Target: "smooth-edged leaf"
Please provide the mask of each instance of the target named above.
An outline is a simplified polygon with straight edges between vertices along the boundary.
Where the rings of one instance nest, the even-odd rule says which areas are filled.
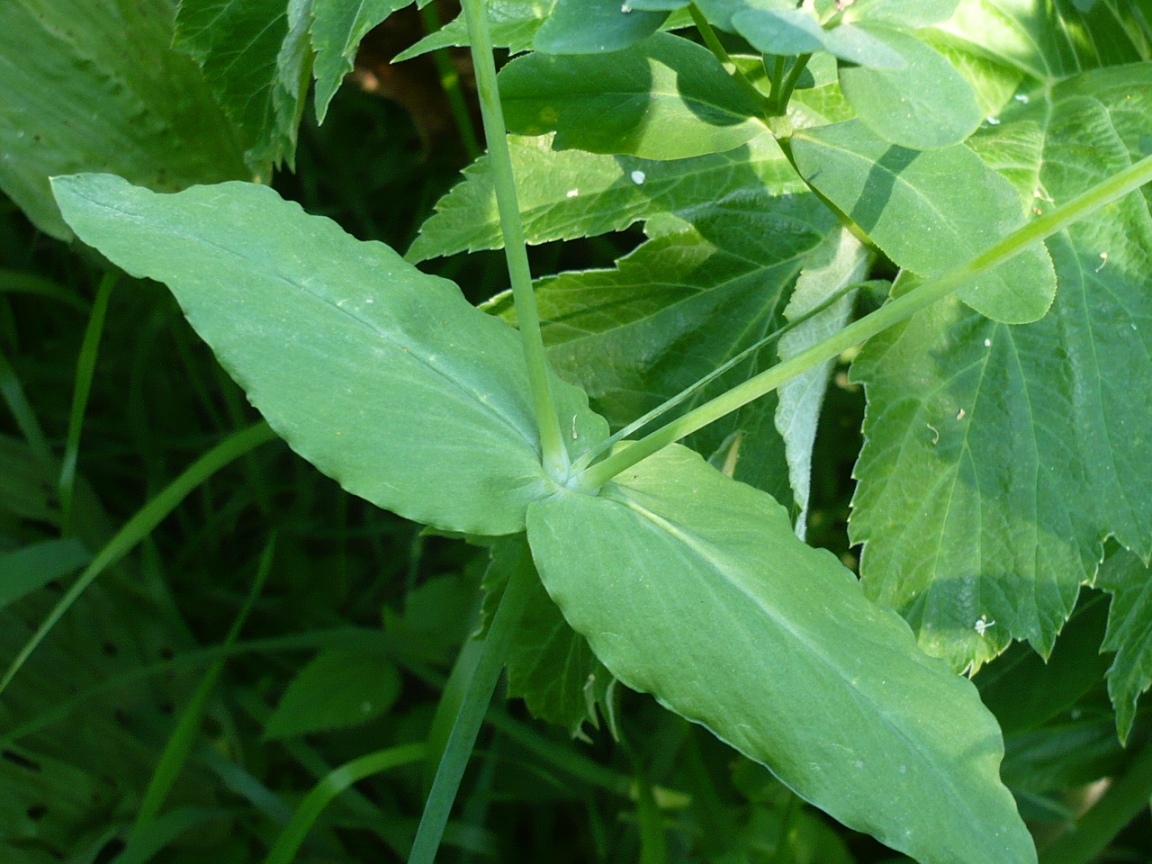
[[[1012,184],[987,166],[963,144],[927,151],[913,151],[883,142],[856,120],[833,126],[805,130],[794,136],[793,147],[797,165],[812,184],[850,216],[898,265],[922,276],[941,276],[963,263],[1027,221],[1020,198]],[[1002,322],[1021,323],[1035,320],[1047,313],[1057,286],[1050,259],[1043,247],[1035,246],[960,291],[957,295],[982,314]]]
[[[283,0],[182,0],[177,10],[175,46],[191,55],[200,65],[219,105],[240,131],[248,166],[258,175],[267,175],[271,167],[286,159],[292,161],[304,91],[299,78],[291,76],[291,68],[301,66],[299,56],[294,64],[280,54],[287,43],[299,54],[311,50],[300,34],[308,28],[307,0],[288,3]]]
[[[1112,594],[1108,618],[1107,630],[1102,649],[1116,654],[1107,674],[1109,694],[1116,711],[1116,726],[1121,742],[1125,742],[1131,732],[1139,697],[1152,686],[1152,573],[1138,557],[1128,552],[1121,552],[1110,557],[1101,568],[1095,586]]]
[[[960,0],[857,0],[846,8],[843,20],[847,22],[858,21],[867,21],[914,29],[924,27],[945,21],[953,15]]]
[[[596,153],[629,154],[651,159],[676,159],[732,150],[764,132],[757,105],[730,77],[710,51],[683,38],[661,32],[629,48],[614,53],[579,56],[555,56],[534,54],[512,61],[500,72],[500,88],[509,131],[528,136],[556,132],[554,146],[558,149],[578,148]]]
[[[191,322],[271,424],[298,453],[353,493],[407,517],[449,530],[494,535],[521,530],[526,502],[547,492],[553,484],[542,471],[525,366],[517,335],[503,323],[470,306],[453,283],[421,273],[381,243],[356,241],[328,219],[310,216],[266,187],[239,183],[194,188],[172,196],[159,196],[105,174],[55,180],[58,199],[77,235],[131,273],[168,283]],[[554,390],[559,417],[578,417],[579,438],[567,442],[575,453],[596,442],[604,433],[604,422],[587,410],[584,394],[557,380]]]
[[[528,508],[528,537],[543,583],[574,629],[586,636],[599,658],[626,686],[653,694],[663,705],[706,727],[741,752],[765,764],[792,789],[850,827],[864,831],[927,864],[1001,864],[1036,861],[1032,841],[998,775],[1002,747],[998,726],[981,704],[973,686],[918,650],[904,621],[866,600],[852,574],[829,552],[810,548],[796,537],[785,510],[768,495],[724,477],[690,450],[675,444],[620,475],[595,497],[565,490]]]
[[[276,708],[265,724],[264,735],[267,739],[285,738],[349,727],[375,719],[390,710],[400,695],[401,677],[395,665],[386,657],[376,653],[359,650],[329,650],[318,655],[301,669],[289,684]]]
[[[791,379],[779,389],[774,422],[785,444],[793,500],[797,508],[796,531],[801,540],[806,536],[806,520],[811,482],[812,456],[818,423],[832,360]],[[786,320],[792,321],[816,308],[850,285],[859,282],[865,277],[870,258],[866,248],[846,229],[830,232],[821,249],[815,251],[801,274],[784,313]],[[784,335],[779,342],[778,353],[781,360],[794,356],[809,346],[833,335],[844,327],[852,312],[854,294],[845,294],[832,305]]]
[[[850,528],[853,542],[863,543],[862,572],[868,594],[904,613],[919,632],[922,646],[961,667],[993,657],[1011,638],[1026,639],[1045,655],[1074,604],[1080,582],[1091,582],[1102,554],[1100,540],[1110,534],[1144,557],[1152,551],[1152,470],[1146,454],[1152,422],[1152,392],[1131,383],[1152,379],[1152,217],[1145,188],[1047,241],[1060,285],[1052,309],[1044,319],[1025,326],[1002,326],[969,312],[955,301],[942,301],[899,327],[867,342],[852,372],[866,387],[865,446],[855,471],[859,481]],[[1044,142],[1037,171],[1037,206],[1064,202],[1141,157],[1140,141],[1152,133],[1152,95],[1146,87],[1150,65],[1146,64],[1088,73],[1054,88],[1048,104],[1024,106],[1004,123],[1038,124]],[[975,625],[985,617],[997,623],[980,634]]]
[[[799,55],[823,50],[854,63],[881,69],[899,69],[905,67],[905,61],[901,55],[861,28],[845,25],[829,30],[823,28],[813,13],[806,9],[771,9],[751,8],[732,15],[732,25],[753,47],[762,52],[777,55]]]
[[[558,0],[553,10],[534,38],[533,47],[538,51],[553,54],[581,54],[617,51],[635,44],[656,32],[667,17],[666,13],[637,10],[619,0]]]
[[[525,235],[530,244],[589,236],[622,230],[635,222],[664,212],[686,216],[718,199],[764,192],[774,195],[801,191],[805,188],[768,132],[731,151],[688,159],[660,161],[589,153],[581,150],[552,150],[550,137],[526,138],[511,135],[509,142]],[[463,251],[502,248],[503,240],[488,159],[483,157],[464,170],[464,179],[436,204],[435,213],[425,223],[405,258],[415,262]]]
[[[43,587],[53,580],[66,576],[88,563],[92,556],[76,537],[38,543],[15,551],[0,555],[0,609]]]
[[[843,92],[863,122],[878,136],[895,145],[920,150],[944,147],[962,142],[977,128],[983,119],[972,88],[964,77],[938,52],[914,36],[891,28],[860,24],[859,29],[881,42],[904,60],[901,68],[877,68],[858,66],[842,69],[840,75]]]
[[[371,29],[383,21],[393,12],[410,4],[412,0],[324,0],[311,0],[312,6],[311,40],[315,53],[314,69],[316,80],[315,102],[318,121],[323,122],[329,103],[348,72],[352,71],[356,52],[360,42]]]
[[[30,0],[0,4],[0,148],[0,187],[43,231],[62,239],[70,236],[49,189],[48,176],[88,170],[113,171],[155,189],[174,190],[195,183],[244,178],[249,175],[232,124],[216,105],[200,71],[192,61],[171,46],[173,36],[171,4],[165,0],[150,0],[126,5],[112,0]]]

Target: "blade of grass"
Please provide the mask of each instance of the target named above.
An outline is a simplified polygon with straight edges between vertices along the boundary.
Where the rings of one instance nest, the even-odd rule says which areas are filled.
[[[34,457],[46,473],[54,473],[54,458],[49,444],[43,432],[35,413],[27,399],[22,386],[13,368],[4,355],[0,352],[0,393],[14,418],[20,431],[31,449]]]
[[[640,864],[667,864],[668,860],[667,842],[660,813],[652,786],[637,765],[634,774],[637,793],[637,814],[641,844]]]
[[[79,296],[50,280],[34,274],[0,268],[0,293],[25,294],[61,302],[83,313],[89,313],[89,305]]]
[[[441,86],[448,101],[452,116],[459,132],[466,153],[470,160],[475,160],[483,153],[478,140],[461,86],[459,74],[447,48],[442,48],[432,52],[437,69]],[[435,3],[428,3],[421,6],[420,10],[426,33],[431,34],[441,29],[442,23]]]
[[[69,534],[71,527],[71,514],[77,463],[82,428],[95,370],[108,304],[113,290],[118,280],[118,273],[110,272],[103,277],[96,294],[78,358],[70,417],[64,455],[58,483],[60,502],[60,528],[62,536]]]
[[[413,744],[384,749],[351,761],[330,772],[305,797],[280,835],[265,860],[265,864],[290,864],[317,819],[328,804],[354,783],[392,768],[418,761],[425,757],[425,744]]]
[[[172,787],[183,768],[198,736],[207,704],[224,668],[224,658],[220,658],[211,665],[202,677],[192,698],[182,714],[161,755],[143,797],[132,831],[132,838],[142,835],[158,815]],[[234,644],[256,600],[261,592],[270,571],[275,552],[275,534],[264,547],[253,584],[223,643],[226,647]]]
[[[150,825],[147,831],[134,836],[121,853],[111,860],[108,864],[144,864],[152,859],[167,846],[182,835],[199,825],[215,819],[226,818],[233,814],[228,809],[188,806],[175,809],[156,820]]]
[[[528,567],[515,567],[512,573],[483,646],[481,654],[454,723],[425,806],[408,864],[433,864],[458,788],[504,664],[512,637],[520,621],[535,574]]]
[[[218,470],[259,445],[276,439],[276,435],[263,421],[233,434],[198,459],[132,517],[97,555],[60,600],[11,663],[0,682],[0,694],[4,691],[32,653],[76,600],[98,576],[125,556],[139,543],[196,488]]]

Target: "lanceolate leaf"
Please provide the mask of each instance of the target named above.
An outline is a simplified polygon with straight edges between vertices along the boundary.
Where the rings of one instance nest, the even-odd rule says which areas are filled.
[[[57,197],[76,233],[131,273],[167,282],[193,325],[246,390],[252,402],[295,450],[352,492],[403,515],[449,530],[492,535],[520,531],[526,502],[547,493],[553,484],[542,471],[522,352],[514,331],[469,305],[451,282],[422,274],[381,243],[359,243],[327,219],[309,216],[265,187],[249,184],[197,187],[173,196],[158,196],[105,174],[56,180]],[[579,429],[569,446],[577,452],[604,436],[604,422],[587,409],[585,396],[573,387],[556,382],[557,411]]]
[[[623,51],[585,56],[552,56],[536,54],[514,60],[500,72],[500,88],[509,130],[517,134],[538,135],[555,130],[556,149],[578,148],[598,153],[625,153],[652,159],[677,159],[735,149],[764,131],[757,105],[729,76],[710,51],[683,38],[661,33]]]
[[[917,651],[904,621],[866,601],[853,576],[829,552],[813,549],[796,538],[786,512],[770,496],[723,477],[687,448],[674,445],[624,473],[593,497],[567,491],[528,507],[528,537],[543,583],[576,630],[586,636],[603,663],[629,687],[651,693],[669,708],[706,727],[745,754],[768,765],[787,785],[849,826],[867,832],[925,864],[1002,864],[1036,861],[1031,839],[997,773],[1003,749],[997,725],[980,703],[973,685]]]
[[[687,216],[716,200],[746,194],[800,192],[805,188],[768,132],[729,152],[681,160],[656,161],[626,156],[609,156],[577,150],[554,151],[549,136],[509,139],[525,234],[529,243],[589,236],[621,230],[636,222],[664,212]],[[424,225],[406,257],[413,262],[469,250],[501,248],[503,241],[487,157],[483,157],[464,171],[464,180],[437,204],[435,213]]]
[[[1130,384],[1152,375],[1152,278],[1146,265],[1152,246],[1152,218],[1145,189],[1048,241],[1060,285],[1048,316],[1028,326],[1002,326],[964,310],[957,302],[943,302],[866,344],[853,372],[867,386],[866,444],[856,470],[859,481],[851,527],[854,542],[865,542],[862,566],[866,591],[905,613],[919,631],[921,644],[960,667],[995,656],[1009,637],[1027,639],[1045,654],[1076,599],[1079,583],[1092,580],[1101,554],[1100,539],[1110,534],[1145,557],[1152,551],[1152,471],[1146,453],[1152,420],[1152,393]],[[1089,73],[1055,88],[1049,104],[1024,108],[1004,123],[1040,124],[1045,140],[1038,173],[1040,194],[1059,203],[1134,161],[1152,130],[1152,94],[1145,85],[1150,69],[1145,64]]]
[[[964,144],[921,153],[887,144],[873,136],[861,123],[853,121],[796,133],[793,147],[799,168],[817,188],[856,221],[898,265],[923,276],[938,276],[950,271],[1025,222],[1023,203],[1009,182],[990,169]],[[1018,323],[1036,320],[1047,312],[1057,285],[1048,254],[1039,246],[1029,249],[958,294],[976,310],[997,320]]]
[[[554,54],[579,54],[617,51],[630,46],[655,33],[666,18],[666,14],[636,10],[618,0],[558,0],[554,10],[537,33],[533,45],[536,50]]]
[[[1108,620],[1108,628],[1102,649],[1117,653],[1108,672],[1108,690],[1116,711],[1116,724],[1121,742],[1126,741],[1131,730],[1139,697],[1152,686],[1152,574],[1136,555],[1126,552],[1121,552],[1109,558],[1102,567],[1096,585],[1112,594]]]
[[[154,0],[126,5],[112,0],[30,0],[0,4],[0,111],[0,187],[44,231],[62,239],[71,235],[51,195],[47,177],[84,170],[114,171],[155,189],[174,190],[191,184],[243,178],[248,175],[234,127],[217,106],[199,68],[173,47],[171,2]]]

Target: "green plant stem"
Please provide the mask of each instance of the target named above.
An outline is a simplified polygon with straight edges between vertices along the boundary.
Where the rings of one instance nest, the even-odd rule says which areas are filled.
[[[469,33],[493,181],[503,234],[505,253],[541,442],[543,465],[548,475],[561,482],[567,479],[570,467],[558,416],[552,399],[549,372],[520,215],[518,200],[498,88],[491,38],[484,10],[483,0],[464,0],[462,6]]]
[[[482,152],[460,84],[460,77],[447,49],[438,49],[432,52],[437,69],[442,89],[448,101],[450,110],[469,159],[474,160],[480,156]],[[441,20],[435,2],[430,2],[420,7],[420,13],[427,33],[431,34],[441,29]]]
[[[77,364],[73,398],[64,455],[58,483],[61,517],[61,534],[66,535],[70,532],[72,505],[81,432],[95,370],[109,299],[118,279],[118,273],[108,272],[99,285],[83,340]]]
[[[942,276],[927,281],[835,334],[691,411],[578,475],[571,485],[586,492],[595,491],[614,477],[656,452],[776,389],[787,381],[861,343],[970,283],[976,278],[1011,259],[1032,244],[1052,235],[1152,181],[1151,155],[1008,235],[965,264]]]
[[[1130,765],[1126,773],[1115,782],[1092,808],[1073,825],[1072,830],[1039,856],[1040,864],[1087,864],[1096,860],[1111,841],[1132,819],[1149,806],[1149,800],[1152,796],[1152,745],[1146,744]]]
[[[736,64],[721,43],[714,29],[694,2],[689,7],[690,14],[707,47],[716,56],[735,83],[752,98],[766,116],[772,115],[774,109],[772,100],[759,90]]]
[[[810,53],[799,55],[781,85],[778,93],[773,93],[776,97],[776,110],[779,115],[785,114],[791,97],[812,55]]]
[[[483,646],[482,652],[450,734],[426,803],[408,864],[433,864],[458,788],[504,664],[512,638],[521,618],[535,574],[529,567],[515,567],[512,572]]]

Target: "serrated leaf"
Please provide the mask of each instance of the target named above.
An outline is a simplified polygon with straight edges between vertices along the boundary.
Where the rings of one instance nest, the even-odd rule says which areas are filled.
[[[833,126],[804,130],[794,136],[793,147],[798,167],[819,190],[849,215],[900,266],[923,276],[940,276],[965,262],[1026,221],[1020,198],[1009,182],[988,167],[963,144],[929,151],[914,151],[884,143],[855,120]],[[994,320],[1017,323],[1035,320],[1047,313],[1057,286],[1048,253],[1039,246],[1031,248],[958,293],[959,298]]]
[[[817,427],[832,362],[828,362],[787,381],[778,391],[778,406],[774,413],[775,426],[785,444],[792,498],[798,510],[795,522],[798,536],[804,540],[811,480],[811,462]],[[830,299],[847,286],[859,282],[864,278],[871,257],[861,243],[846,228],[830,233],[819,250],[815,251],[800,276],[784,313],[784,318],[793,321]],[[783,336],[777,346],[780,359],[785,360],[841,330],[848,321],[853,308],[854,294],[846,294],[829,307]]]
[[[867,387],[866,443],[855,472],[859,480],[850,527],[853,541],[865,543],[861,569],[869,595],[902,611],[918,630],[922,646],[959,667],[979,664],[1002,650],[1009,637],[1028,640],[1044,655],[1073,607],[1080,583],[1092,581],[1101,553],[1100,539],[1110,534],[1143,556],[1152,552],[1152,476],[1146,454],[1152,419],[1152,393],[1129,383],[1152,379],[1152,279],[1146,266],[1152,245],[1148,190],[1132,195],[1048,241],[1060,286],[1052,309],[1044,319],[1025,326],[999,326],[946,300],[866,344],[852,372]],[[1152,131],[1152,96],[1145,87],[1149,64],[1088,73],[1055,88],[1047,104],[1020,111],[1017,122],[1039,123],[1045,137],[1038,177],[1042,194],[1060,204],[1139,158],[1139,141]],[[977,623],[985,618],[997,623],[980,634]]]
[[[914,36],[895,29],[873,25],[859,25],[859,29],[882,43],[905,62],[900,68],[875,68],[860,66],[841,69],[840,79],[843,92],[861,120],[879,137],[893,144],[919,150],[945,147],[962,142],[977,128],[983,119],[972,88],[941,54]]]
[[[536,429],[520,342],[511,328],[471,307],[451,282],[422,274],[381,243],[359,243],[328,219],[310,216],[266,187],[240,183],[194,188],[172,196],[159,196],[105,174],[55,180],[57,196],[76,234],[133,274],[167,282],[193,325],[247,391],[250,400],[298,453],[357,495],[413,519],[448,530],[494,535],[520,531],[527,500],[547,493],[553,484],[541,469]],[[604,422],[587,409],[584,394],[557,380],[554,391],[560,417],[578,416],[581,437],[568,445],[579,451],[603,438]]]
[[[526,239],[533,244],[618,231],[660,213],[688,214],[718,199],[764,191],[774,195],[806,189],[769,133],[764,133],[732,151],[682,160],[655,161],[626,156],[611,156],[576,150],[554,151],[549,136],[535,138],[509,137],[509,143]],[[487,156],[483,157],[464,171],[464,179],[437,203],[435,213],[425,223],[405,258],[414,262],[462,251],[502,248],[503,240]]]
[[[855,0],[846,10],[843,18],[844,22],[861,21],[868,21],[912,29],[926,27],[946,20],[952,16],[960,0]]]
[[[28,0],[0,5],[0,140],[5,158],[0,159],[0,187],[44,231],[60,239],[71,236],[52,197],[47,177],[84,170],[115,171],[153,189],[174,190],[195,183],[244,178],[250,174],[235,140],[236,130],[216,105],[198,67],[170,45],[173,37],[171,4],[165,0],[149,0],[127,5],[111,0]]]
[[[293,4],[294,20],[290,26],[288,5],[282,0],[183,0],[177,9],[175,45],[197,61],[220,106],[238,127],[244,144],[246,164],[258,175],[265,176],[271,167],[286,159],[291,160],[296,140],[297,104],[301,103],[304,95],[298,78],[283,78],[281,53],[286,41],[298,51],[306,50],[306,41],[299,39],[299,27],[306,27],[307,18],[300,3]],[[287,88],[295,99],[283,100],[276,92]]]
[[[745,37],[754,48],[765,53],[786,56],[824,51],[851,62],[877,69],[901,69],[907,64],[902,56],[862,28],[845,25],[825,31],[813,13],[806,9],[771,9],[751,8],[732,15],[732,24],[736,31]]]
[[[318,122],[323,122],[330,102],[348,72],[352,71],[357,48],[364,37],[371,29],[383,21],[393,12],[410,4],[412,0],[312,0],[312,19],[311,38],[315,53],[315,71],[316,83],[315,102]]]
[[[864,831],[927,864],[1035,862],[1033,843],[997,773],[1002,752],[998,727],[980,703],[973,686],[918,651],[904,621],[866,601],[854,577],[827,551],[812,549],[796,538],[786,512],[770,496],[724,477],[691,451],[675,444],[626,471],[594,497],[567,491],[529,506],[528,537],[543,583],[576,631],[584,634],[603,663],[629,687],[653,694],[663,705],[706,727],[747,756],[768,765],[788,786],[850,827]]]
[[[344,728],[370,721],[388,712],[395,703],[401,691],[401,677],[395,665],[384,656],[360,650],[329,650],[320,654],[302,668],[289,684],[276,708],[265,724],[264,735],[266,739],[286,738]]]
[[[624,153],[651,159],[678,159],[735,149],[763,132],[758,106],[729,76],[710,51],[683,38],[661,33],[629,48],[607,55],[557,56],[534,54],[512,61],[499,73],[500,87],[509,132],[530,136],[556,131],[554,146],[558,149],[576,148],[598,153]]]
[[[1110,557],[1102,566],[1095,585],[1112,595],[1105,638],[1101,648],[1116,655],[1107,673],[1109,694],[1116,712],[1116,727],[1121,743],[1126,742],[1135,718],[1138,699],[1152,686],[1152,574],[1138,557],[1128,552],[1120,552]]]
[[[533,46],[536,50],[552,54],[580,54],[616,51],[633,45],[656,32],[667,17],[666,13],[641,11],[617,0],[559,0],[534,38]]]

